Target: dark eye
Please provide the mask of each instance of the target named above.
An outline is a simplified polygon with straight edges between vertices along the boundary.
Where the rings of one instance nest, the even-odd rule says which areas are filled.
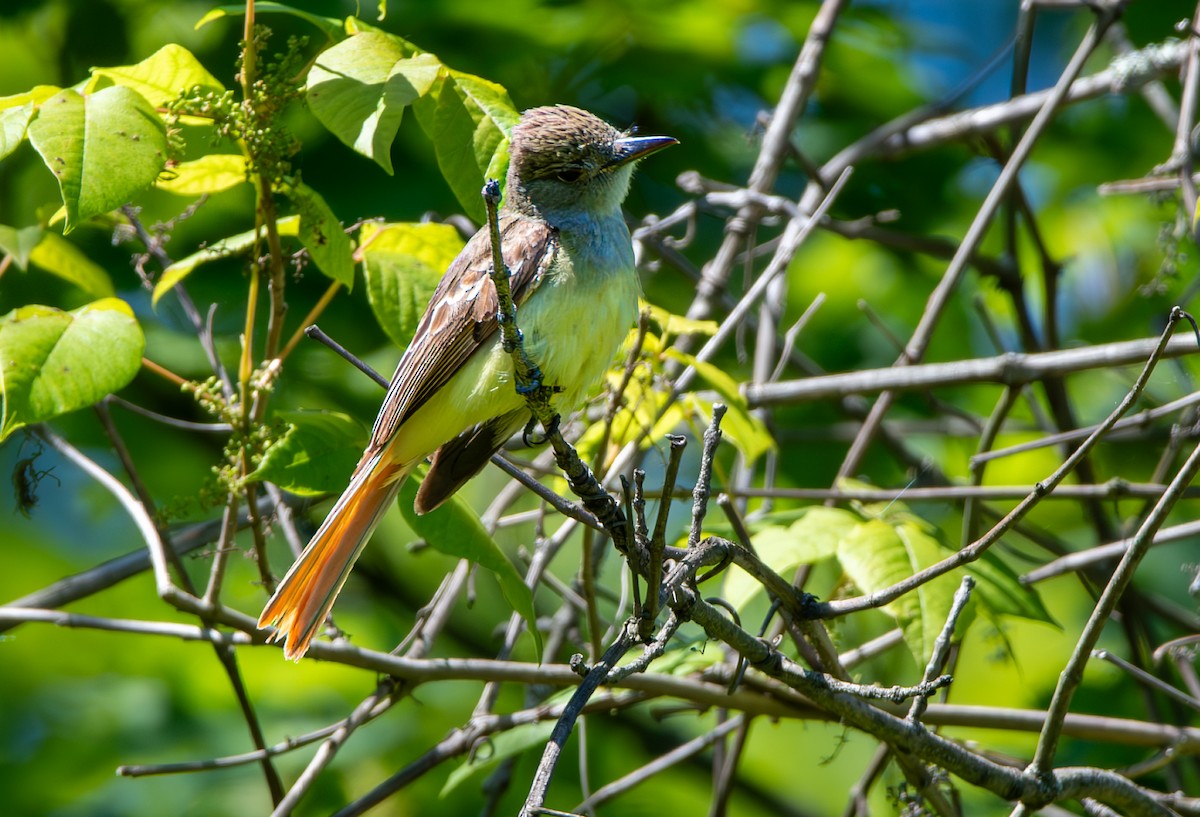
[[[558,180],[568,183],[573,183],[578,181],[582,176],[582,170],[575,168],[569,168],[561,171],[557,174]]]

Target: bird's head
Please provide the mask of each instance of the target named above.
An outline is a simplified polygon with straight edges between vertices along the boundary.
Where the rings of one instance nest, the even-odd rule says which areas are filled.
[[[638,160],[658,150],[677,143],[674,138],[662,136],[636,136],[619,131],[589,112],[570,106],[559,105],[529,109],[512,130],[507,188],[508,206],[538,215],[555,225],[566,219],[587,215],[594,216],[608,215],[618,211],[627,193],[633,168]]]

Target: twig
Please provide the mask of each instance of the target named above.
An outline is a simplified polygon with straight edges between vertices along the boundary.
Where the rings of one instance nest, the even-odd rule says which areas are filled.
[[[1193,709],[1200,710],[1200,701],[1175,687],[1159,679],[1107,650],[1099,649],[1092,651],[1091,657],[1110,663],[1127,673],[1140,683],[1168,696]]]
[[[959,587],[954,596],[944,625],[935,642],[923,676],[923,683],[930,683],[944,668],[958,620],[965,608],[975,583],[971,576],[966,575],[962,579]],[[913,700],[907,718],[910,723],[917,723],[928,706],[928,696],[922,695]]]
[[[305,328],[304,332],[306,336],[327,346],[368,376],[384,389],[388,388],[389,384],[388,380],[324,332],[317,325],[313,324]]]
[[[802,380],[746,385],[743,390],[750,407],[791,404],[853,394],[918,391],[934,388],[981,383],[1017,385],[1092,369],[1128,365],[1142,361],[1160,344],[1159,339],[1146,338],[1080,348],[1028,354],[1010,353],[994,357],[961,360],[952,362],[902,366],[813,377]],[[1161,353],[1161,357],[1174,358],[1197,352],[1196,342],[1180,336],[1170,340]]]
[[[664,556],[666,528],[671,504],[669,494],[665,494],[660,500],[654,530],[648,541],[647,592],[639,623],[639,637],[644,641],[648,640],[658,614]],[[669,435],[670,453],[663,481],[664,491],[668,485],[674,487],[683,453],[687,443],[684,436]],[[638,488],[637,499],[644,505],[642,482],[645,473],[641,473],[637,482]],[[640,517],[644,524],[644,513]]]
[[[1197,446],[1181,468],[1169,487],[1138,530],[1100,597],[1059,679],[1049,710],[1046,727],[1043,731],[1030,770],[1041,777],[1047,774],[1056,752],[1062,724],[1075,690],[1082,681],[1084,664],[1099,638],[1103,627],[1132,578],[1133,573],[1153,541],[1153,536],[1180,497],[1182,491],[1200,471],[1200,446]]]
[[[703,522],[707,512],[713,461],[717,447],[721,441],[722,435],[720,424],[727,410],[723,403],[713,403],[712,408],[712,419],[705,432],[699,472],[693,492],[692,521],[688,539],[688,548],[695,547],[699,542],[701,537]]]
[[[787,155],[794,126],[815,86],[821,61],[837,20],[847,3],[843,0],[827,0],[821,6],[811,25],[778,104],[774,111],[748,183],[748,188],[759,193],[769,192]],[[697,292],[686,316],[694,319],[709,317],[714,297],[724,290],[737,252],[758,214],[752,205],[739,211],[737,218],[730,220],[724,239],[715,257],[706,268],[697,288]]]
[[[517,313],[510,287],[511,274],[503,259],[498,213],[500,194],[499,181],[490,178],[483,188],[482,197],[486,208],[492,258],[492,265],[489,273],[497,294],[497,320],[503,350],[512,356],[516,392],[528,397],[532,409],[535,401],[534,394],[543,389],[543,375],[538,365],[528,357],[524,349],[522,334],[517,324]],[[549,407],[549,393],[541,395]],[[543,422],[544,427],[549,427],[551,423]]]
[[[599,662],[588,670],[584,679],[575,691],[555,726],[534,776],[530,791],[520,812],[520,817],[532,817],[539,813],[545,801],[546,793],[556,765],[574,724],[591,695],[607,677],[620,659],[635,642],[637,629],[636,621],[631,620],[622,628],[616,641],[604,654]]]
[[[1102,7],[1095,23],[1089,29],[1055,87],[1018,143],[976,215],[941,280],[929,298],[921,318],[896,366],[903,367],[921,361],[952,294],[956,290],[971,257],[982,240],[995,214],[1036,143],[1063,102],[1086,60],[1101,40],[1103,33],[1119,12],[1119,3]],[[849,449],[838,472],[838,476],[849,476],[856,470],[895,398],[894,393],[885,391],[879,398],[864,421],[861,432]]]
[[[1176,306],[1171,313],[1168,324],[1134,384],[1119,404],[1085,441],[1044,481],[1037,484],[1032,492],[985,535],[946,559],[920,571],[886,589],[855,599],[840,600],[817,605],[816,613],[822,617],[838,616],[884,605],[921,585],[962,565],[977,559],[1006,532],[1021,519],[1046,495],[1050,494],[1071,472],[1079,461],[1086,456],[1112,426],[1138,399],[1168,344],[1175,326],[1186,314]]]
[[[1121,557],[1129,548],[1133,540],[1129,538],[1090,548],[1085,550],[1068,554],[1031,570],[1020,578],[1023,584],[1032,585],[1066,573],[1082,570],[1100,563]],[[1179,541],[1200,535],[1200,520],[1159,529],[1154,535],[1151,546]],[[1163,495],[1160,489],[1158,496]]]
[[[382,714],[395,702],[397,689],[394,680],[383,679],[372,694],[359,703],[351,713],[326,739],[324,743],[282,799],[277,801],[272,817],[287,817],[298,805],[323,769],[331,763],[337,751],[357,728]]]
[[[740,715],[729,719],[703,734],[659,756],[649,763],[634,771],[600,788],[573,808],[572,812],[580,814],[588,813],[609,800],[645,782],[658,774],[703,751],[741,726],[746,720]]]

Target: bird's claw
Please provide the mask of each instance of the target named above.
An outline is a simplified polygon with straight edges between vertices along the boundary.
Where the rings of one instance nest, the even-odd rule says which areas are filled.
[[[554,434],[558,432],[560,425],[560,415],[556,413],[552,419],[544,434],[539,438],[534,436],[534,431],[538,422],[536,417],[531,417],[522,434],[522,439],[525,446],[531,447],[545,443]]]

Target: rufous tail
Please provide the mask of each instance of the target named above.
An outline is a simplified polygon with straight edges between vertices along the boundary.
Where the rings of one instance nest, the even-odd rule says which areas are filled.
[[[411,468],[384,462],[380,453],[360,464],[350,484],[302,553],[289,570],[266,605],[258,621],[258,628],[275,627],[270,641],[285,640],[284,653],[288,659],[298,660],[304,655],[333,605],[362,549],[385,511],[390,507]]]

